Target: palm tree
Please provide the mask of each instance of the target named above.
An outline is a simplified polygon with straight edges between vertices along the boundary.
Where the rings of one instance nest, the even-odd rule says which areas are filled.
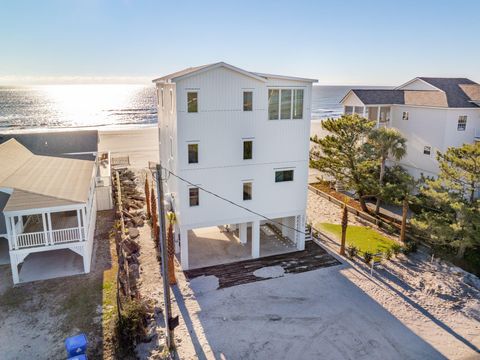
[[[346,235],[348,224],[348,215],[347,202],[347,198],[345,198],[342,211],[342,218],[341,225],[342,233],[341,238],[340,255],[345,256],[346,239]]]
[[[168,281],[170,285],[175,285],[176,283],[174,264],[174,255],[175,253],[173,237],[173,227],[176,221],[176,217],[174,212],[168,212],[167,215],[168,224],[167,245],[167,249],[168,261],[167,259],[168,267]]]
[[[406,155],[406,141],[407,141],[397,129],[381,127],[373,130],[369,135],[369,139],[371,144],[378,155],[380,160],[379,193],[383,186],[386,164],[386,159],[391,158],[398,161]],[[375,214],[379,214],[381,202],[381,196],[378,194],[376,203]]]

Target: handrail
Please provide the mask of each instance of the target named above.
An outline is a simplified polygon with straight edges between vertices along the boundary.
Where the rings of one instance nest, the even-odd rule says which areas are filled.
[[[80,228],[76,227],[75,228],[71,228],[52,230],[46,232],[48,238],[51,242],[52,245],[65,243],[72,242],[78,242],[85,238],[85,231],[83,227]],[[45,232],[41,231],[42,232],[21,233],[16,236],[16,243],[18,248],[23,248],[43,246],[48,246],[49,242],[45,238]]]
[[[23,233],[16,236],[16,245],[20,248],[32,247],[43,246],[47,245],[45,239],[45,234],[42,230],[41,232]]]

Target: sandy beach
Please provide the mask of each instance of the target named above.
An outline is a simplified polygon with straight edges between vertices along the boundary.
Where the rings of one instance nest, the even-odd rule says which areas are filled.
[[[149,161],[158,162],[159,160],[158,145],[158,131],[156,126],[150,127],[132,128],[109,130],[99,130],[98,134],[99,138],[98,151],[110,151],[113,156],[117,155],[118,156],[129,155],[131,165],[137,168],[142,168],[147,167]]]

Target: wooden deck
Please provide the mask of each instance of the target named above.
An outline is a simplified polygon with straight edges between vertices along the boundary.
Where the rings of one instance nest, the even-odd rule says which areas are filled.
[[[188,270],[184,272],[188,280],[201,276],[216,276],[219,280],[219,288],[224,288],[264,280],[268,280],[269,278],[256,277],[253,273],[257,270],[264,267],[275,266],[280,266],[284,269],[285,273],[300,273],[341,264],[341,263],[313,241],[306,242],[305,250],[276,255],[255,259],[241,261],[227,264],[217,265],[196,269]]]

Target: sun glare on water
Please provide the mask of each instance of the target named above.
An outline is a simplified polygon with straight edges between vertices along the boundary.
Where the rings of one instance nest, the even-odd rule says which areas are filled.
[[[136,96],[145,86],[141,85],[79,85],[56,85],[40,86],[39,89],[43,96],[50,111],[56,113],[56,118],[61,118],[63,123],[68,123],[72,126],[79,127],[83,127],[96,126],[100,124],[109,125],[108,117],[122,111],[128,110],[128,105],[134,101]]]

